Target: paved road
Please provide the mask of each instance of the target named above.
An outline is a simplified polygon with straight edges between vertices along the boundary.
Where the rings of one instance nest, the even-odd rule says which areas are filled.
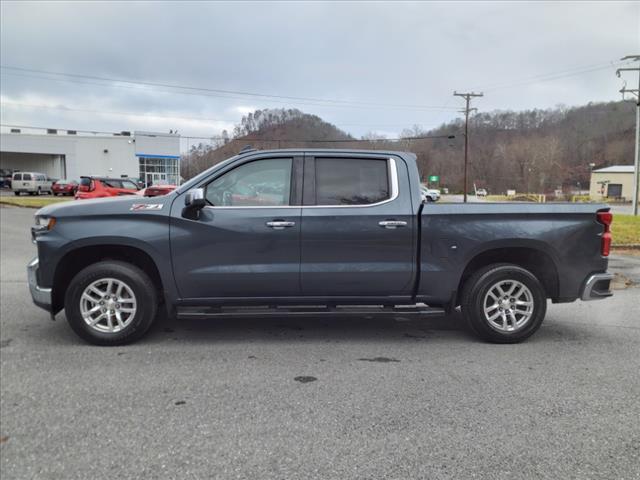
[[[459,329],[458,317],[408,322],[401,319],[298,319],[183,321],[161,320],[146,339],[129,347],[102,348],[85,345],[69,330],[62,315],[55,323],[30,303],[23,268],[34,251],[27,232],[33,210],[1,207],[0,464],[3,480],[33,478],[62,479],[166,478],[329,479],[391,478],[466,479],[473,478],[640,479],[640,287],[627,288],[608,301],[551,306],[542,329],[525,344],[503,346],[480,343]],[[616,257],[615,269],[640,281],[640,261]],[[304,384],[295,377],[316,377]]]

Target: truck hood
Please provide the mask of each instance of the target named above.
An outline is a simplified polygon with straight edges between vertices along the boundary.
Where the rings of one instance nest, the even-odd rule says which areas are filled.
[[[129,195],[118,197],[111,197],[82,200],[75,200],[67,202],[62,202],[46,206],[36,212],[36,216],[52,216],[59,218],[78,216],[121,215],[125,214],[152,213],[168,215],[171,203],[176,195],[172,193],[164,196],[154,197],[143,197],[136,195]]]

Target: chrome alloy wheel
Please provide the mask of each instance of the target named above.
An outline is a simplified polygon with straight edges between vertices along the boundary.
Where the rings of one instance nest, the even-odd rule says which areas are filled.
[[[80,310],[83,320],[92,328],[103,333],[117,333],[126,328],[134,318],[137,306],[135,295],[130,287],[122,281],[114,278],[102,278],[92,283],[85,288],[80,300]]]
[[[502,333],[512,333],[521,330],[529,321],[533,315],[534,307],[533,295],[528,287],[519,281],[513,280],[502,280],[491,286],[484,298],[483,303],[484,315],[490,327]]]

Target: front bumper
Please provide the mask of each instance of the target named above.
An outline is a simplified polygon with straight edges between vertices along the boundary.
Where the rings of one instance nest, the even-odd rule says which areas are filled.
[[[603,299],[612,296],[613,294],[610,289],[610,282],[614,279],[614,275],[610,273],[600,273],[596,274],[592,274],[587,278],[582,291],[581,300],[585,301]]]
[[[50,312],[52,309],[52,289],[40,287],[38,284],[38,276],[37,274],[39,266],[39,260],[37,256],[28,264],[27,268],[28,282],[31,295],[34,303],[38,306]]]

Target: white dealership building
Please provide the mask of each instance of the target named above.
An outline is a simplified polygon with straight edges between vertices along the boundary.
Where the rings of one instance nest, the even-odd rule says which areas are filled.
[[[43,173],[52,178],[77,179],[81,176],[135,177],[152,184],[179,184],[180,138],[177,134],[135,131],[110,134],[102,133],[80,132],[73,130],[4,128],[0,134],[0,168],[4,171],[30,171]]]

